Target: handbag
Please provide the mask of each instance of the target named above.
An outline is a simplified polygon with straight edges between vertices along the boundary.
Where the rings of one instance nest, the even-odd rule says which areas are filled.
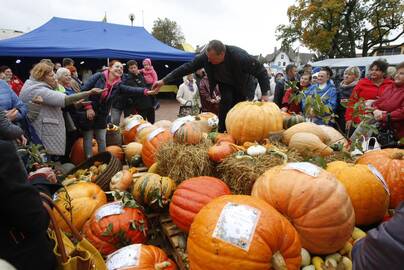
[[[192,101],[188,100],[185,104],[180,106],[179,110],[178,117],[182,117],[186,116],[191,115],[193,114],[193,110]]]
[[[398,143],[394,136],[394,131],[391,126],[391,117],[390,113],[387,113],[387,122],[385,127],[381,128],[376,136],[377,140],[379,143],[382,149],[385,148],[390,148],[397,147],[398,145]]]
[[[83,237],[64,214],[58,206],[54,203],[50,197],[45,194],[41,193],[40,194],[43,200],[43,205],[49,215],[51,222],[53,228],[49,230],[49,237],[55,241],[55,246],[53,251],[58,261],[58,270],[107,270],[104,260],[99,252],[88,240]],[[55,215],[50,206],[52,206],[59,214],[69,227],[74,238],[76,239],[77,243],[73,243],[61,230],[56,221]]]

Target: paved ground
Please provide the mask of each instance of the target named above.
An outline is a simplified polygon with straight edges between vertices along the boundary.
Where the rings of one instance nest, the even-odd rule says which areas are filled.
[[[172,121],[176,119],[179,109],[179,104],[177,100],[175,98],[174,94],[163,93],[165,94],[159,94],[158,98],[160,103],[160,107],[156,112],[156,121],[163,120],[168,120]]]

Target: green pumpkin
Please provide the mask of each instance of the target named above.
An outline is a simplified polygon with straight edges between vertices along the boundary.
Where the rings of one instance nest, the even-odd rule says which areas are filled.
[[[132,167],[141,167],[142,163],[142,159],[141,155],[137,155],[139,154],[135,155],[129,160],[129,165]]]
[[[283,122],[283,126],[285,130],[293,126],[294,125],[304,122],[305,122],[305,118],[302,115],[293,113],[293,114],[290,115],[290,117],[284,118]]]

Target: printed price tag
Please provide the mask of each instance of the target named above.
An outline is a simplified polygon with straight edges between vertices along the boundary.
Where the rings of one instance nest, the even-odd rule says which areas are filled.
[[[106,263],[108,270],[115,270],[120,269],[124,267],[134,267],[139,265],[140,258],[141,244],[135,244],[120,249],[120,250],[116,251],[108,256],[106,262]]]
[[[195,117],[189,115],[189,116],[182,117],[175,120],[172,124],[171,130],[170,130],[172,134],[176,134],[175,133],[184,123],[194,121],[195,119]]]
[[[261,212],[259,209],[254,208],[247,205],[243,205],[232,203],[227,203],[222,210],[214,231],[212,236],[244,250],[248,251],[255,232],[256,226],[259,220]]]
[[[144,123],[140,125],[137,127],[137,132],[139,132],[143,129],[147,127],[152,126],[152,124],[150,123]]]
[[[148,135],[147,140],[150,141],[156,136],[161,133],[165,131],[165,129],[163,128],[158,128],[154,130]]]
[[[317,177],[321,173],[321,169],[317,166],[311,163],[307,162],[292,162],[294,163],[289,163],[282,169],[292,169],[300,171],[304,173],[313,177]]]
[[[390,192],[387,184],[383,176],[373,165],[369,164],[368,163],[368,167],[370,170],[382,184],[387,193],[390,195]]]
[[[123,206],[121,202],[114,202],[109,204],[108,204],[101,207],[96,211],[95,216],[96,220],[98,221],[107,216],[113,215],[120,214],[123,212]]]
[[[132,120],[128,123],[128,124],[125,129],[127,131],[131,130],[132,128],[140,124],[141,122],[142,121],[138,119],[134,119]]]

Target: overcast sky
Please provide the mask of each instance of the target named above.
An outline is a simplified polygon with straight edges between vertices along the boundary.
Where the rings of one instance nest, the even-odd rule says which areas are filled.
[[[218,39],[227,44],[239,46],[252,54],[265,54],[272,53],[275,46],[279,47],[280,43],[275,40],[276,25],[289,22],[286,13],[288,7],[296,1],[292,0],[281,0],[277,1],[261,0],[202,0],[198,1],[188,0],[145,0],[141,1],[133,0],[22,0],[1,0],[0,19],[0,28],[20,30],[26,32],[34,29],[42,25],[54,16],[67,18],[98,21],[102,20],[106,11],[108,22],[113,23],[130,25],[129,13],[135,14],[135,25],[145,27],[150,33],[155,19],[166,17],[177,22],[181,29],[186,39],[192,46],[201,45],[212,39]]]

